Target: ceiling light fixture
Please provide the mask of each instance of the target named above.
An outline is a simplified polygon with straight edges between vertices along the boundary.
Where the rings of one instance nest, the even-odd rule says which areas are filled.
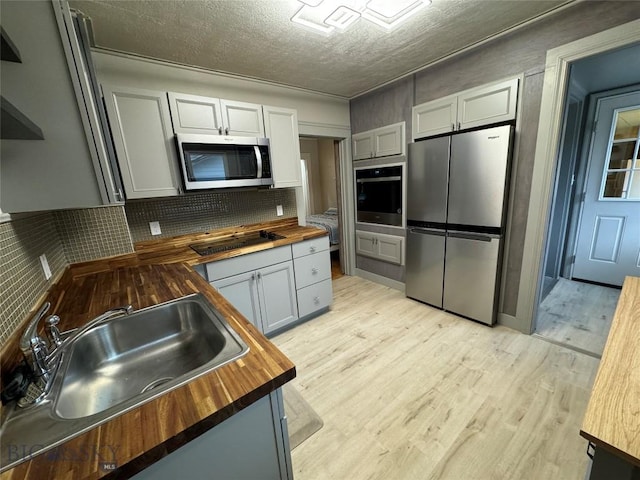
[[[290,20],[295,23],[311,30],[328,36],[336,29],[345,30],[362,18],[386,29],[391,30],[431,3],[431,0],[296,0],[296,4],[301,4],[298,10]]]

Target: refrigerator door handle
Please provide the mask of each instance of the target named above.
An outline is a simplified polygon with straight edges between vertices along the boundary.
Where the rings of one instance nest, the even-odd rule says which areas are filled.
[[[485,234],[476,233],[456,232],[447,232],[448,237],[479,241],[490,242],[494,239],[499,239],[500,237],[499,235]]]
[[[441,230],[432,229],[424,228],[410,228],[409,231],[410,233],[419,234],[423,234],[437,236],[445,236],[445,231]]]

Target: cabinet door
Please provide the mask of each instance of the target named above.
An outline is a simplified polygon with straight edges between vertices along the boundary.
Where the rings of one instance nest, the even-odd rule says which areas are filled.
[[[261,322],[260,307],[257,290],[257,276],[256,272],[253,271],[211,282],[211,285],[215,288],[243,315],[255,326],[261,331],[263,331]]]
[[[412,107],[412,134],[413,140],[439,134],[450,132],[454,130],[456,126],[457,116],[457,107],[458,103],[457,96],[454,95]]]
[[[461,129],[470,128],[483,125],[515,119],[518,87],[518,78],[474,89],[461,93],[458,98],[458,120]]]
[[[352,135],[353,149],[352,155],[354,160],[367,159],[373,157],[374,147],[374,142],[373,135],[372,131]]]
[[[265,128],[263,118],[262,106],[257,104],[247,103],[222,99],[220,101],[224,126],[223,134],[228,135],[237,136],[265,137]]]
[[[356,254],[362,255],[370,257],[377,257],[377,253],[376,246],[375,242],[376,238],[375,234],[368,232],[356,231]]]
[[[121,174],[126,194],[128,199],[156,197],[175,195],[179,193],[178,163],[166,93],[161,92],[120,87],[104,86],[104,97]]]
[[[404,238],[395,236],[378,234],[376,240],[376,248],[378,259],[391,263],[402,265],[403,263],[403,250]]]
[[[264,268],[257,271],[257,279],[263,325],[264,333],[267,334],[292,322],[298,319],[298,314],[293,265],[292,261],[282,263]]]
[[[219,135],[223,134],[222,116],[220,103],[220,99],[169,92],[168,96],[174,132],[179,133],[208,134]]]
[[[275,188],[292,187],[297,187],[301,186],[300,150],[298,129],[297,110],[276,107],[264,106],[265,130],[270,142],[270,150],[273,180]]]
[[[405,149],[405,125],[403,121],[399,123],[375,129],[373,134],[374,152],[374,156],[378,157],[403,154]]]

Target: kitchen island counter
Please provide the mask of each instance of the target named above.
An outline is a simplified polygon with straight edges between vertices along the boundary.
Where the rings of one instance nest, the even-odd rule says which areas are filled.
[[[190,266],[323,236],[326,232],[313,228],[299,227],[289,220],[266,224],[271,231],[276,231],[286,238],[239,250],[200,257],[188,245],[194,242],[227,235],[237,235],[266,225],[259,225],[220,230],[213,233],[196,234],[137,244],[136,253],[71,265],[42,300],[51,302],[51,312],[61,316],[60,330],[73,328],[115,306],[130,304],[136,310],[195,293],[202,293],[218,310],[249,347],[247,355],[198,378],[143,405],[102,424],[57,447],[61,453],[55,455],[56,449],[37,455],[2,474],[1,479],[73,478],[78,479],[115,478],[128,477],[157,461],[278,388],[295,377],[295,365],[270,342]],[[3,349],[3,368],[18,362],[20,358],[16,334]],[[79,461],[67,452],[86,452],[88,445],[93,453],[85,461]],[[103,463],[111,458],[117,467],[115,471],[105,470]]]

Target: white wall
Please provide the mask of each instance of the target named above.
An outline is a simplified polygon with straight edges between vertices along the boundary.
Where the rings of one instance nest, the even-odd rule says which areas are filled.
[[[336,177],[335,158],[334,139],[319,139],[318,144],[318,152],[321,181],[321,200],[321,213],[332,207],[337,207],[337,192]]]
[[[99,81],[120,86],[124,85],[132,87],[180,92],[296,109],[298,113],[299,124],[323,125],[338,128],[350,129],[349,102],[345,98],[303,90],[225,74],[220,74],[196,68],[177,65],[136,57],[95,50],[94,59]]]

